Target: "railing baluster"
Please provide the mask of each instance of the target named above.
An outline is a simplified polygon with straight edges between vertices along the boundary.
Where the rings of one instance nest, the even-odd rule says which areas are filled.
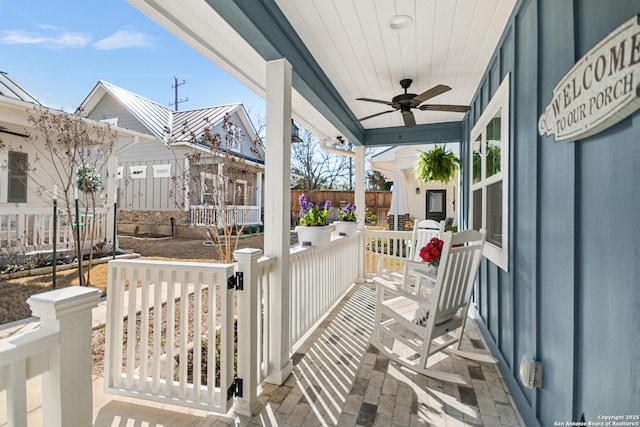
[[[7,420],[9,426],[27,426],[27,420],[26,385],[26,359],[21,359],[5,368],[6,374],[6,381],[7,391],[6,395],[7,403]]]
[[[161,278],[162,270],[152,270],[151,276],[151,280],[154,284],[153,324],[153,352],[152,357],[153,361],[152,368],[152,385],[151,389],[152,393],[159,393],[161,369],[162,351],[161,344],[163,336],[162,335],[162,295],[165,284]],[[169,353],[165,353],[166,363],[172,365],[172,358]]]
[[[202,272],[198,272],[194,287],[193,299],[194,303],[193,310],[194,325],[193,338],[193,379],[194,391],[196,400],[200,399],[201,386],[202,338],[201,332],[202,316],[202,291],[201,284],[203,283]]]

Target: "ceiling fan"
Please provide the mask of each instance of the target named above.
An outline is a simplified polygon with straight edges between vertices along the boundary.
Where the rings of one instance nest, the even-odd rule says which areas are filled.
[[[412,79],[404,79],[400,81],[400,86],[404,89],[404,93],[393,97],[391,101],[387,101],[369,98],[357,98],[357,100],[379,103],[391,106],[393,109],[371,115],[357,119],[360,121],[366,120],[384,114],[394,112],[400,110],[403,118],[405,127],[412,127],[416,125],[415,117],[411,109],[415,109],[435,111],[458,112],[463,113],[470,110],[470,106],[456,105],[430,104],[421,104],[424,102],[452,89],[448,86],[444,85],[437,85],[418,95],[411,93],[406,93],[412,82]]]

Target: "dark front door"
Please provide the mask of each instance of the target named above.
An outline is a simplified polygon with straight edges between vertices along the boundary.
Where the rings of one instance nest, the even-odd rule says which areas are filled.
[[[438,221],[444,220],[446,217],[446,190],[428,190],[426,194],[426,219],[430,219]]]

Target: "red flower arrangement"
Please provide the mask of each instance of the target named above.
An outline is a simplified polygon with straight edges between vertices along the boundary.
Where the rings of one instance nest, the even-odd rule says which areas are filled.
[[[444,242],[440,239],[436,238],[432,238],[428,244],[421,249],[419,254],[422,260],[428,263],[433,266],[438,266],[439,264]]]

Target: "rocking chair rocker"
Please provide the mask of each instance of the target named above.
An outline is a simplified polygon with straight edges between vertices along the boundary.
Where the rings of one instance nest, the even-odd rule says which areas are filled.
[[[403,365],[421,374],[444,381],[468,385],[468,380],[460,375],[438,371],[427,367],[429,357],[443,350],[472,360],[497,364],[497,360],[489,355],[461,351],[460,347],[473,285],[478,270],[486,235],[485,231],[466,230],[455,234],[451,232],[444,233],[443,238],[444,243],[437,275],[437,278],[418,268],[413,270],[415,282],[411,290],[404,289],[393,281],[377,276],[373,280],[377,288],[377,302],[374,329],[371,341],[383,354]]]

